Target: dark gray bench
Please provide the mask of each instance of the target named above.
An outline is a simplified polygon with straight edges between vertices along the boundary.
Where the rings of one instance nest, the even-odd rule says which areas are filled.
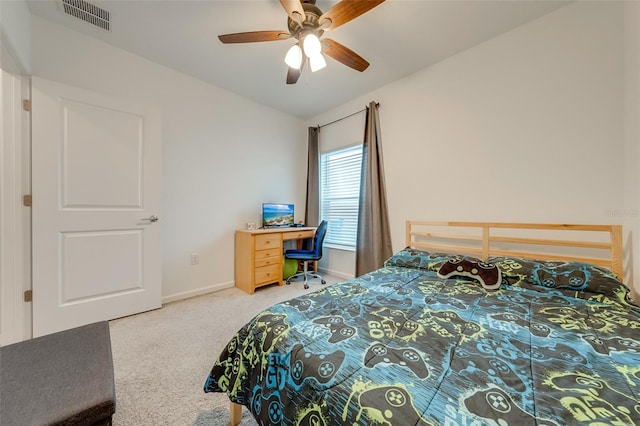
[[[110,425],[112,416],[115,411],[115,390],[109,324],[105,321],[76,328],[5,346],[0,348],[0,426],[77,425]]]

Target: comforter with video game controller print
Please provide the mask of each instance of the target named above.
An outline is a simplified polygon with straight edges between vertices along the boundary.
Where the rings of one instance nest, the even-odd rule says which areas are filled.
[[[393,256],[382,269],[274,306],[257,315],[233,337],[215,363],[205,383],[205,392],[226,392],[231,401],[247,406],[260,425],[554,425],[585,424],[640,425],[640,309],[628,299],[626,287],[596,267],[556,262],[529,264],[518,259],[494,259],[501,271],[501,287],[491,292],[466,273],[443,280],[437,273],[449,256],[406,249]]]

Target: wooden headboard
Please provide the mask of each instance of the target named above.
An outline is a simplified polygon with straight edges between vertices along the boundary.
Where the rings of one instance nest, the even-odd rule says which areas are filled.
[[[406,246],[422,250],[471,255],[483,259],[492,256],[508,256],[532,259],[578,261],[606,267],[616,274],[619,280],[623,280],[622,225],[541,224],[527,223],[461,222],[412,221],[406,220]]]

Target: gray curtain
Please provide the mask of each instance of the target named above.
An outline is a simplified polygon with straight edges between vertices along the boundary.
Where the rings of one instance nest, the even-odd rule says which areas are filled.
[[[319,147],[318,143],[320,127],[309,127],[308,132],[308,156],[307,179],[307,186],[305,212],[305,224],[309,226],[316,226],[319,222]]]
[[[377,103],[371,102],[367,108],[362,161],[356,252],[356,276],[370,272],[383,266],[384,261],[392,255],[392,248],[387,205],[384,174],[379,116]]]

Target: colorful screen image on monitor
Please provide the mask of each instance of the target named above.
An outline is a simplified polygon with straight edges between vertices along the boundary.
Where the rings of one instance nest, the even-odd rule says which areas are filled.
[[[294,226],[294,204],[270,203],[263,203],[262,210],[263,227],[288,226]]]

